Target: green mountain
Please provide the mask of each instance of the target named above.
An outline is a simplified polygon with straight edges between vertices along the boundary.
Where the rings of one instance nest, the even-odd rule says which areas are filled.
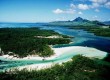
[[[101,22],[97,21],[91,21],[86,19],[80,18],[82,17],[77,17],[77,18],[71,21],[58,21],[50,22],[49,25],[63,26],[82,26],[80,25],[85,26],[101,26],[106,25]]]
[[[82,17],[77,17],[77,18],[72,21],[75,22],[89,22],[89,20],[81,18]]]

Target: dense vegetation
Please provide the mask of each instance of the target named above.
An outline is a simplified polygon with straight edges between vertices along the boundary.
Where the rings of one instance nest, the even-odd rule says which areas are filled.
[[[101,36],[110,37],[110,28],[105,28],[97,26],[98,27],[90,26],[73,26],[69,28],[74,29],[83,29],[89,32],[93,33],[98,36]]]
[[[13,53],[19,55],[17,56],[22,57],[33,54],[36,54],[40,56],[49,56],[53,54],[53,52],[49,46],[47,45],[61,44],[65,44],[70,42],[70,40],[67,36],[63,35],[61,35],[53,31],[49,30],[41,30],[37,28],[0,28],[0,47],[4,53],[4,54],[8,54],[10,52],[14,52],[9,55],[13,55]],[[49,36],[53,36],[51,35],[56,35],[63,36],[63,38],[50,38],[52,39],[46,38],[39,38],[35,36],[45,36],[43,37]],[[0,54],[2,54],[1,52]]]
[[[71,59],[73,60],[68,62],[61,64],[63,65],[56,65],[53,67],[48,69],[40,70],[36,70],[30,71],[24,70],[20,71],[16,70],[15,72],[1,72],[0,75],[0,80],[110,80],[109,71],[110,73],[110,64],[97,59],[92,60],[86,57],[80,56],[82,55],[78,55],[76,56],[75,56]]]

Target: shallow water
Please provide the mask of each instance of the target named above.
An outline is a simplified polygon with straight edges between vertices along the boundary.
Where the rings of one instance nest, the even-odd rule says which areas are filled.
[[[74,30],[63,27],[56,27],[58,28],[54,27],[50,27],[48,28],[46,27],[41,29],[46,29],[53,30],[62,34],[63,34],[75,37],[75,38],[72,39],[73,43],[71,44],[61,45],[57,45],[53,47],[62,47],[66,46],[64,47],[69,46],[83,46],[96,48],[100,50],[105,51],[109,53],[110,53],[110,38],[100,37],[101,36],[96,36],[92,33],[87,33],[87,31],[81,30]]]
[[[71,44],[55,45],[54,48],[66,47],[71,46],[83,46],[92,47],[106,52],[110,53],[110,38],[107,38],[96,36],[92,33],[88,33],[85,31],[81,30],[77,30],[69,29],[65,27],[55,26],[42,26],[42,23],[27,23],[29,24],[25,23],[10,23],[12,24],[8,23],[0,23],[0,27],[38,27],[42,29],[53,30],[61,34],[63,34],[75,37],[76,38],[72,38],[73,43]],[[14,67],[28,65],[33,64],[48,63],[57,62],[55,63],[59,62],[69,59],[73,56],[77,54],[76,52],[76,54],[71,52],[69,52],[69,54],[62,55],[57,58],[56,58],[52,60],[44,60],[46,61],[38,60],[33,60],[17,61],[11,61],[4,59],[1,57],[0,56],[0,60],[3,60],[1,61],[0,62],[0,71]]]

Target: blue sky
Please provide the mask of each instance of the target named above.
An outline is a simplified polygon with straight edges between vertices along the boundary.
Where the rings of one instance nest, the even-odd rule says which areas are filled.
[[[110,0],[0,0],[0,22],[46,22],[68,20],[72,20],[79,16],[86,19],[93,20],[107,21],[110,20]]]

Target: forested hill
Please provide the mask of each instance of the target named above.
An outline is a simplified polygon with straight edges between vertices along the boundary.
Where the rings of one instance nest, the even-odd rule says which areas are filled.
[[[105,24],[96,20],[95,21],[91,21],[86,19],[80,18],[82,17],[77,17],[77,18],[71,21],[70,20],[68,21],[56,21],[48,23],[48,25],[52,25],[63,26],[79,26],[77,25],[82,26],[80,25],[85,26],[104,26]]]
[[[36,54],[40,56],[49,56],[53,54],[53,52],[49,46],[47,45],[61,44],[65,44],[70,42],[70,38],[69,40],[68,36],[62,35],[55,32],[51,30],[41,30],[37,28],[0,28],[0,47],[2,51],[1,53],[0,51],[0,55],[7,54],[11,55],[15,55],[19,57],[26,57],[24,56],[35,54],[36,56]],[[59,38],[45,38],[43,37],[53,36],[53,35],[60,36]],[[36,37],[38,36],[42,36],[42,38]],[[63,38],[60,38],[61,37]]]
[[[51,68],[40,70],[35,70],[29,71],[25,69],[20,71],[18,70],[17,70],[13,72],[9,71],[11,72],[1,72],[0,75],[1,79],[0,80],[110,80],[109,71],[110,73],[110,64],[103,61],[96,59],[92,59],[94,60],[89,59],[89,58],[78,55],[76,56],[74,56],[71,61],[64,63],[61,65],[56,65]]]

